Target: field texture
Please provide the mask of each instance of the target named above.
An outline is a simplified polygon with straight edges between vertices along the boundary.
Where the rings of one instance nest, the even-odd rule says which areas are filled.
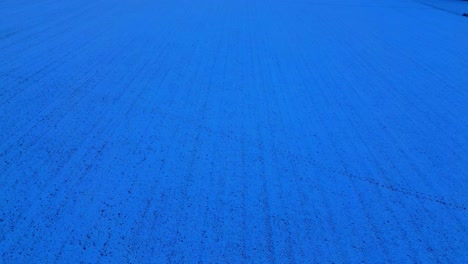
[[[0,263],[317,263],[468,263],[468,18],[461,15],[468,10],[468,2],[433,0],[189,0],[1,0],[0,5]]]

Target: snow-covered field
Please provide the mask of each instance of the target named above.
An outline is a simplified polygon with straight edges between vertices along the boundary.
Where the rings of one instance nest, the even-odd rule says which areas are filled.
[[[311,263],[467,263],[468,259],[468,19],[460,14],[468,11],[468,2],[449,0],[97,0],[4,0],[0,2],[0,263]]]

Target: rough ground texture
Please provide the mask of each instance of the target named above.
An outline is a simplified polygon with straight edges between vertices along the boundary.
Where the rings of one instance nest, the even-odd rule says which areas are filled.
[[[174,0],[68,0],[0,0],[0,263],[179,263],[290,263],[417,262],[466,263],[468,259],[468,56],[468,19],[455,11],[453,2],[404,0],[288,0]]]

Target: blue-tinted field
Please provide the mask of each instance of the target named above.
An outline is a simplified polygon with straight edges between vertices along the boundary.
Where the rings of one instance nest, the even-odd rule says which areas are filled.
[[[468,2],[449,0],[329,0],[118,0],[6,0],[0,1],[0,263],[229,263],[468,263],[468,17]]]

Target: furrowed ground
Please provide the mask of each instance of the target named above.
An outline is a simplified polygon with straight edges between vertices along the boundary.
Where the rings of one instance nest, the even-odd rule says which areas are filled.
[[[0,0],[0,262],[5,263],[195,263],[311,263],[392,263],[468,263],[468,89],[468,18],[462,16],[468,2],[430,0],[344,0],[330,1],[308,0],[197,0],[132,0],[112,1]]]

